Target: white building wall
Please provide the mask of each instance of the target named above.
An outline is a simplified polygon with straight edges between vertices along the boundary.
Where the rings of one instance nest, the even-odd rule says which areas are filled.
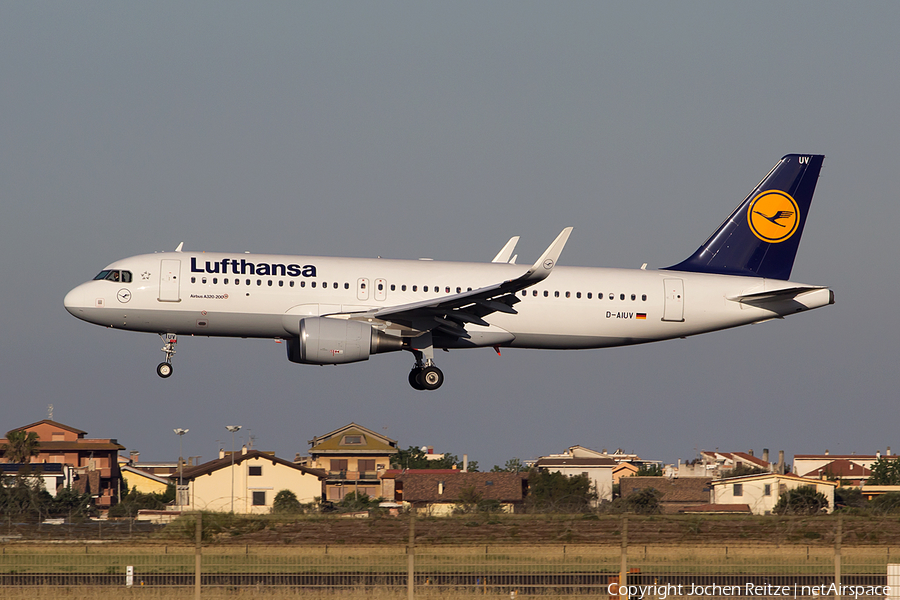
[[[191,482],[190,499],[190,510],[232,511],[232,467],[234,471],[234,486],[233,507],[235,513],[246,514],[268,514],[273,505],[276,494],[280,491],[286,489],[294,492],[301,503],[311,502],[322,494],[321,483],[317,477],[299,470],[258,457],[245,460],[233,467],[229,466],[196,478]],[[264,504],[253,505],[254,492],[264,493]],[[251,466],[261,467],[261,475],[253,476],[249,475]]]

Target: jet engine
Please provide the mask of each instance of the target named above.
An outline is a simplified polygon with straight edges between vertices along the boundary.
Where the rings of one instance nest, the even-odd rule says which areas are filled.
[[[349,363],[368,360],[370,355],[404,349],[405,345],[403,338],[389,335],[375,329],[369,324],[356,321],[323,317],[307,317],[300,320],[300,336],[287,340],[287,355],[289,360],[296,363],[321,365]]]

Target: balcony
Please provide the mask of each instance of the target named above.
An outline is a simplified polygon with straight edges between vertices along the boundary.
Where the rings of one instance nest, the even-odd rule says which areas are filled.
[[[362,480],[377,481],[378,479],[376,471],[329,471],[328,480],[331,481],[357,481]]]

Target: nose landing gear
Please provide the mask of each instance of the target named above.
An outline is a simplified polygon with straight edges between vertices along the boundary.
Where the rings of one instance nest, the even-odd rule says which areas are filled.
[[[165,334],[159,334],[165,343],[163,348],[161,349],[166,355],[165,361],[161,363],[157,366],[157,374],[162,378],[167,378],[171,376],[173,372],[173,367],[171,363],[172,359],[176,352],[175,349],[175,344],[177,343],[176,334],[172,333],[167,333]]]

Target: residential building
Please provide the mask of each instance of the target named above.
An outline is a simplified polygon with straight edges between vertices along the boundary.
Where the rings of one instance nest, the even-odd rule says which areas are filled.
[[[232,511],[241,514],[264,514],[270,512],[276,495],[280,490],[291,490],[302,504],[322,497],[327,472],[309,468],[278,458],[271,453],[245,450],[239,455],[220,453],[220,458],[197,466],[185,468],[182,474],[176,473],[169,476],[170,481],[176,482],[181,478],[188,491],[179,499],[177,508],[184,510]]]
[[[310,442],[309,457],[295,459],[299,464],[309,468],[327,471],[325,498],[333,502],[340,502],[348,493],[365,494],[372,498],[382,498],[386,497],[378,474],[390,468],[392,458],[398,453],[397,441],[354,423],[351,423],[329,433],[314,437]]]
[[[0,474],[6,477],[13,477],[22,476],[33,482],[40,481],[47,492],[55,498],[58,491],[73,486],[75,475],[75,470],[72,466],[59,463],[28,463],[24,464],[14,463],[2,463],[0,467]]]
[[[636,475],[639,470],[639,467],[631,463],[625,462],[619,462],[612,471],[612,477],[613,485],[619,484],[622,478]]]
[[[418,512],[434,516],[445,516],[451,514],[458,506],[462,505],[465,497],[498,502],[501,510],[508,513],[519,512],[524,508],[524,501],[527,491],[527,473],[497,472],[466,472],[455,469],[427,470],[418,470],[413,469],[404,471],[395,477],[395,500],[410,505]]]
[[[38,455],[31,457],[31,463],[57,463],[71,466],[75,473],[72,488],[81,493],[88,493],[94,496],[96,506],[100,508],[108,508],[117,502],[119,485],[121,476],[117,461],[118,451],[125,449],[114,438],[87,438],[84,431],[47,419],[10,431],[34,432],[39,440]],[[9,440],[0,438],[0,462],[9,462],[2,456],[2,452]]]
[[[802,487],[811,487],[824,495],[828,503],[826,512],[832,513],[834,505],[834,489],[838,486],[835,482],[823,480],[805,478],[792,474],[765,473],[728,478],[712,481],[713,499],[713,504],[727,504],[744,503],[748,504],[753,514],[760,515],[771,514],[781,494]]]
[[[895,460],[898,456],[891,453],[891,448],[887,447],[884,453],[879,451],[871,455],[845,454],[833,455],[826,449],[824,454],[799,454],[794,456],[793,472],[798,475],[808,477],[817,478],[821,477],[835,479],[848,480],[843,485],[865,485],[867,479],[871,473],[871,467],[879,459]]]
[[[691,477],[681,478],[657,477],[640,477],[635,476],[620,479],[620,493],[623,498],[647,488],[652,488],[661,492],[660,506],[663,513],[670,514],[682,512],[688,507],[709,504],[711,500],[710,478]]]
[[[540,470],[550,472],[559,472],[569,477],[582,475],[588,478],[594,491],[596,491],[598,497],[597,502],[612,501],[613,471],[617,466],[617,462],[605,453],[599,452],[580,446],[572,446],[564,453],[540,457],[532,463],[534,467]]]
[[[152,493],[159,494],[164,494],[168,488],[173,482],[165,477],[162,477],[126,464],[120,466],[122,477],[129,491],[136,491],[140,493],[148,494]]]

